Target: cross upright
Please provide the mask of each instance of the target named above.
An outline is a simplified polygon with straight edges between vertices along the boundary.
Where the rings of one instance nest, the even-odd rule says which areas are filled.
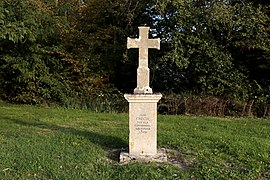
[[[139,38],[134,39],[128,38],[127,41],[127,47],[128,49],[133,48],[139,48],[139,66],[137,70],[137,86],[134,90],[134,94],[152,94],[152,90],[149,86],[149,80],[150,80],[148,64],[148,50],[149,48],[160,49],[160,40],[159,38],[155,39],[149,39],[149,27],[138,27],[139,29]]]

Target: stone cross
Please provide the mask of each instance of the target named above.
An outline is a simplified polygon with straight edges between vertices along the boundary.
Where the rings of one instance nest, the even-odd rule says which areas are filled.
[[[148,39],[149,27],[139,27],[139,38],[135,39],[127,38],[127,48],[139,48],[139,66],[137,70],[137,86],[134,90],[134,94],[124,94],[125,99],[129,102],[129,153],[124,152],[120,153],[120,162],[124,162],[132,160],[154,161],[162,159],[162,161],[166,160],[167,156],[162,153],[158,152],[157,147],[157,103],[163,96],[159,93],[152,94],[152,90],[149,86],[149,79],[148,56],[148,48],[153,48],[160,49],[160,39]]]
[[[137,86],[134,90],[134,94],[153,94],[152,90],[149,85],[149,79],[148,56],[148,48],[160,49],[160,40],[159,38],[155,39],[148,39],[149,31],[150,27],[138,27],[139,29],[139,38],[135,39],[128,38],[127,41],[127,47],[128,49],[133,48],[139,48],[139,66],[137,70]]]

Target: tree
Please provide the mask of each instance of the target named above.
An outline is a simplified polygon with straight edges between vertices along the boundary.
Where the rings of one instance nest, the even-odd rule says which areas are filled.
[[[1,62],[0,66],[1,70],[1,77],[0,84],[3,88],[1,90],[0,95],[2,99],[14,102],[33,103],[45,101],[46,102],[56,102],[87,101],[93,97],[106,92],[115,91],[114,84],[119,88],[125,88],[118,79],[130,80],[124,72],[130,72],[123,70],[129,69],[123,65],[129,62],[126,53],[126,40],[127,34],[133,34],[133,25],[141,21],[135,21],[136,17],[142,18],[144,16],[144,5],[148,2],[142,1],[130,1],[120,0],[112,2],[107,0],[98,1],[96,0],[81,1],[75,0],[41,0],[37,1],[29,0],[24,0],[16,2],[9,0],[3,0],[0,5],[1,30],[0,44],[1,42]]]
[[[195,1],[180,0],[171,2],[163,2],[154,8],[161,9],[162,14],[157,19],[157,32],[161,32],[160,36],[162,36],[164,45],[166,45],[168,51],[164,57],[168,61],[174,64],[178,67],[178,77],[175,77],[180,87],[186,91],[191,91],[198,94],[205,94],[219,96],[236,96],[243,99],[248,97],[248,91],[251,91],[250,86],[253,79],[250,73],[251,67],[247,67],[248,63],[242,55],[250,52],[250,56],[253,60],[264,59],[269,55],[269,31],[268,26],[269,18],[260,6],[256,7],[251,3],[247,3],[243,6],[242,1]],[[170,85],[166,88],[170,89]]]
[[[138,35],[137,26],[145,23],[149,21],[150,17],[144,13],[147,6],[148,1],[133,1],[119,0],[115,1],[103,0],[88,0],[78,9],[72,8],[73,12],[69,12],[69,18],[70,28],[66,36],[66,40],[64,40],[66,49],[73,54],[79,59],[83,59],[89,68],[88,73],[91,73],[101,80],[103,79],[107,79],[106,83],[110,82],[116,86],[119,89],[126,92],[133,87],[136,81],[136,63],[137,61],[135,53],[127,56],[126,39],[129,36]]]
[[[59,49],[58,38],[60,35],[62,27],[64,26],[61,17],[52,17],[49,7],[42,1],[24,0],[20,1],[4,0],[0,2],[0,45],[0,61],[0,82],[1,90],[0,95],[2,99],[15,102],[30,103],[35,103],[40,100],[58,98],[58,94],[59,86],[65,86],[63,82],[54,74],[59,68],[57,62],[54,62],[53,52]]]

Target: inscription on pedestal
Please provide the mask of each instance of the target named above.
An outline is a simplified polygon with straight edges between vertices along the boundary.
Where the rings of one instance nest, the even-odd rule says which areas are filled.
[[[151,122],[149,116],[148,118],[146,114],[141,114],[137,117],[136,118],[135,129],[139,134],[144,133],[142,134],[147,134],[151,129]]]

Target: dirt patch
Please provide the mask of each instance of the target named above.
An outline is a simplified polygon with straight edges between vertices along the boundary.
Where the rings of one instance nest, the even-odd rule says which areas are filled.
[[[152,163],[163,164],[170,164],[180,168],[184,170],[188,170],[192,168],[193,164],[193,161],[188,161],[190,160],[185,159],[184,155],[179,151],[175,149],[167,148],[161,148],[157,151],[165,153],[167,157],[167,160],[162,162],[152,161],[147,160],[144,163],[150,162]],[[133,159],[129,160],[128,162],[120,163],[120,154],[123,153],[125,154],[129,151],[126,149],[122,148],[120,149],[107,149],[108,155],[108,159],[107,159],[110,163],[117,164],[125,164],[129,162],[139,162],[143,163],[142,159],[140,158],[139,160]]]

